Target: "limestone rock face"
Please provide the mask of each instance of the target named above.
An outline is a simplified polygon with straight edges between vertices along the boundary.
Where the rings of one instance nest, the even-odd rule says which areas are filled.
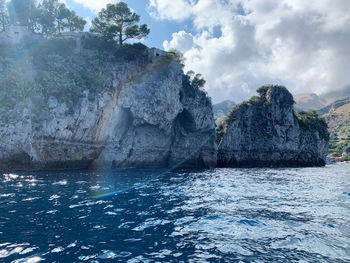
[[[146,48],[140,58],[114,60],[105,63],[98,68],[106,68],[102,75],[98,94],[92,94],[91,90],[84,90],[71,106],[54,96],[50,96],[46,101],[40,96],[30,96],[15,104],[4,113],[6,117],[0,118],[0,170],[23,169],[89,168],[160,167],[171,167],[188,160],[184,165],[198,167],[212,167],[216,165],[217,157],[217,147],[215,141],[215,126],[211,106],[205,103],[208,99],[204,91],[196,90],[194,96],[187,96],[183,89],[183,72],[180,63],[164,54],[156,58],[153,51]],[[80,50],[78,55],[75,50],[74,56],[81,56],[84,52],[88,54],[93,51]],[[35,67],[29,67],[36,80]],[[10,86],[1,86],[1,89],[10,89]]]
[[[253,97],[250,101],[237,106],[231,112],[221,131],[221,138],[219,138],[218,165],[222,167],[248,167],[271,166],[320,166],[325,165],[325,161],[328,149],[329,136],[325,122],[316,116],[308,114],[297,116],[293,109],[294,100],[291,94],[284,87],[276,86],[259,88],[259,97]]]

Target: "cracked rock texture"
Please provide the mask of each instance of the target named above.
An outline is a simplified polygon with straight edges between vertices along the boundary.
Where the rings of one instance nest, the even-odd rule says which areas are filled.
[[[306,114],[298,116],[293,109],[293,98],[286,88],[279,86],[271,86],[258,89],[259,97],[253,97],[250,101],[237,106],[232,110],[222,128],[221,133],[221,138],[218,139],[219,144],[218,157],[218,166],[223,167],[238,167],[301,166],[324,166],[328,150],[329,136],[325,122],[317,117]]]
[[[189,97],[183,87],[183,71],[179,62],[165,54],[156,54],[155,50],[146,48],[139,58],[129,60],[116,57],[112,61],[102,62],[102,68],[106,68],[106,72],[102,72],[102,81],[98,93],[94,94],[86,89],[70,108],[58,98],[51,96],[45,101],[41,96],[30,96],[15,104],[3,114],[12,116],[0,119],[0,170],[33,169],[37,170],[46,169],[94,168],[157,167],[171,167],[188,159],[184,166],[197,167],[215,167],[217,159],[217,147],[215,141],[215,127],[212,109],[207,96],[203,91],[197,90]],[[25,83],[28,73],[34,80],[37,73],[33,68],[29,59],[24,70],[27,74],[22,74]],[[82,49],[74,52],[74,56],[89,55],[92,51]],[[1,89],[11,89],[1,82]],[[30,85],[36,85],[35,81],[30,81]]]

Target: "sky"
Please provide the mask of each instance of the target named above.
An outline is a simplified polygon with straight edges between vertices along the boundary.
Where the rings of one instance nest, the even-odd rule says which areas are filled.
[[[125,2],[137,13],[141,15],[141,23],[147,23],[151,30],[150,36],[142,42],[148,46],[167,50],[176,49],[182,52],[186,60],[186,69],[201,73],[207,82],[206,89],[215,103],[228,99],[238,102],[250,98],[258,87],[269,84],[278,84],[286,86],[293,94],[308,93],[323,94],[332,91],[342,89],[350,85],[350,0],[319,0],[315,1],[299,0],[126,0]],[[115,3],[119,1],[103,0],[65,0],[68,6],[89,21],[94,18],[99,10],[110,2]]]

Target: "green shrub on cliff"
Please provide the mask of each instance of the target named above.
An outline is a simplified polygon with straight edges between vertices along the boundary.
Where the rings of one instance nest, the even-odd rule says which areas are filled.
[[[117,45],[114,41],[111,41],[102,36],[87,34],[82,39],[82,47],[85,49],[96,51],[100,53],[110,54],[114,55],[115,58],[119,60],[130,61],[146,59],[147,56],[145,52],[148,47],[140,43],[136,43],[131,45],[129,44],[125,44],[121,46]]]
[[[88,57],[80,56],[64,57],[57,55],[49,55],[46,63],[35,64],[37,73],[36,75],[35,82],[37,84],[38,90],[47,101],[50,96],[57,98],[59,102],[64,103],[65,102],[71,113],[73,107],[78,101],[78,100],[84,96],[83,92],[86,90],[93,96],[102,89],[103,79],[101,64],[99,60]]]
[[[334,140],[330,143],[329,147],[329,151],[332,155],[334,157],[341,157],[344,153],[349,154],[350,154],[350,142],[341,142]]]
[[[22,77],[25,73],[21,67],[11,67],[6,70],[3,75],[0,79],[0,107],[7,109],[12,108],[17,102],[22,101],[27,98],[27,96],[31,93],[33,88],[30,80],[26,80]]]
[[[202,99],[206,106],[212,107],[212,103],[211,99],[208,95],[204,88],[206,81],[203,79],[201,74],[196,74],[192,71],[188,71],[185,75],[184,73],[182,77],[183,83],[183,90],[186,96],[194,98],[198,95],[202,97]]]
[[[293,97],[285,87],[281,86],[269,85],[271,86],[263,86],[258,89],[257,92],[260,96],[254,96],[249,100],[237,105],[231,109],[227,117],[220,126],[217,127],[217,132],[218,138],[222,137],[222,133],[224,133],[224,127],[235,120],[235,118],[240,118],[240,113],[247,112],[250,108],[254,109],[254,113],[252,117],[253,126],[258,127],[257,129],[262,131],[266,126],[266,120],[268,120],[269,116],[266,112],[267,107],[266,103],[269,97],[274,96],[277,92],[278,104],[284,106],[293,107]],[[315,111],[309,112],[305,112],[297,113],[294,109],[294,116],[297,118],[300,128],[305,131],[318,131],[321,138],[322,138],[328,141],[329,139],[329,134],[327,125],[325,120],[319,117]],[[265,133],[264,136],[268,139],[272,137],[270,133]],[[245,128],[246,122],[242,121],[242,128]],[[269,92],[270,96],[267,96],[267,92]],[[284,118],[287,116],[281,116]]]
[[[267,92],[270,87],[271,86],[263,86],[261,87],[256,90],[259,95],[261,96],[265,96]]]
[[[37,40],[35,43],[26,43],[25,47],[17,52],[17,56],[13,57],[9,54],[0,59],[0,107],[4,113],[11,110],[17,104],[21,103],[28,98],[32,98],[39,97],[47,103],[50,96],[54,97],[61,103],[65,103],[70,113],[73,107],[84,95],[84,91],[88,91],[90,99],[103,89],[109,88],[103,85],[105,77],[109,76],[111,68],[108,65],[108,58],[102,54],[98,53],[87,53],[75,54],[76,41],[72,38],[68,37],[63,38],[58,38]]]
[[[328,140],[329,140],[329,136],[328,127],[326,121],[322,118],[319,117],[316,111],[312,111],[310,112],[301,112],[296,114],[300,127],[305,130],[317,130],[322,138]]]
[[[56,37],[56,38],[40,40],[35,43],[32,43],[32,54],[34,61],[34,63],[40,62],[41,63],[45,60],[51,55],[56,54],[63,57],[72,56],[77,45],[76,40],[72,37]]]
[[[192,71],[188,71],[187,73],[183,75],[183,88],[187,96],[188,94],[190,97],[194,97],[196,94],[197,90],[203,90],[204,87],[206,82],[202,77],[201,74],[194,74],[196,73]]]
[[[219,145],[222,140],[225,133],[225,131],[227,123],[226,123],[225,120],[222,121],[218,124],[216,126],[216,134],[217,136],[216,141],[218,145]]]

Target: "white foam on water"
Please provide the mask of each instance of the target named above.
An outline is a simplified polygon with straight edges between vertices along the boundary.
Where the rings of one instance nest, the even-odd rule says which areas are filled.
[[[28,198],[21,200],[25,202],[33,201],[38,199],[42,199],[39,197],[30,197],[32,198]]]
[[[64,249],[63,247],[56,247],[58,248],[54,248],[54,249],[50,251],[53,253],[59,253],[65,250]]]
[[[103,254],[97,257],[100,259],[113,259],[117,258],[117,254],[112,251],[108,250],[104,251],[103,250]]]
[[[60,198],[62,196],[56,195],[52,195],[48,200],[50,201],[55,200]]]
[[[43,259],[39,257],[35,256],[36,257],[31,257],[27,258],[19,259],[13,261],[10,263],[36,263],[42,261]]]
[[[72,243],[67,246],[67,248],[72,248],[77,246],[77,241],[76,241]]]
[[[67,181],[66,180],[62,180],[57,182],[52,183],[52,185],[63,185],[61,186],[66,185],[67,185]]]

